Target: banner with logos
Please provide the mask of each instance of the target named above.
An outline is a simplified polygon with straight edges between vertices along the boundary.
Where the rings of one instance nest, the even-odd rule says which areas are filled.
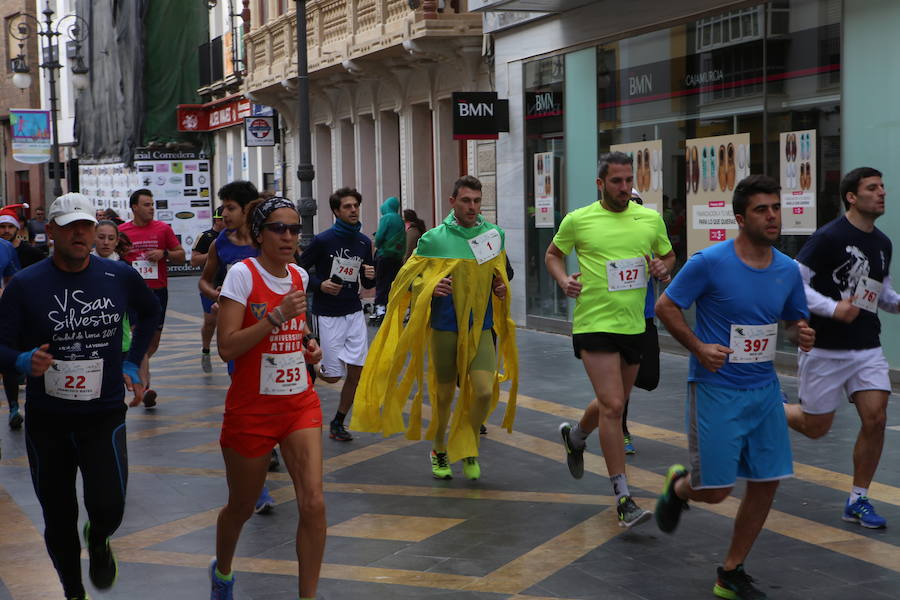
[[[686,194],[689,217],[687,232],[687,251],[689,255],[718,242],[736,237],[738,228],[732,209],[732,197],[735,184],[750,174],[750,133],[691,139],[686,140]]]
[[[535,221],[534,228],[555,228],[555,217],[554,213],[555,201],[556,173],[554,156],[553,152],[534,153],[534,196],[535,208],[534,215]]]
[[[816,201],[816,175],[817,169],[816,130],[802,130],[780,133],[779,154],[780,158],[782,217],[782,234],[809,235],[816,231],[817,224]]]
[[[9,109],[12,144],[12,156],[14,160],[27,164],[36,164],[49,162],[52,148],[50,111],[44,110],[21,109]]]
[[[631,143],[610,145],[610,152],[622,152],[632,157],[634,170],[634,182],[633,186],[638,192],[646,207],[661,212],[663,207],[662,197],[663,193],[663,177],[662,164],[663,160],[661,139]]]

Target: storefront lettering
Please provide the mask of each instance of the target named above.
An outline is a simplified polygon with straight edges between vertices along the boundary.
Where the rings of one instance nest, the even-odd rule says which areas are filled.
[[[629,77],[629,95],[633,96],[641,94],[645,94],[652,93],[653,89],[652,78],[652,74],[644,74],[642,75]]]
[[[684,81],[687,88],[711,84],[724,80],[724,72],[720,69],[715,69],[693,74],[686,74]]]
[[[477,117],[494,116],[494,107],[490,104],[484,103],[472,104],[474,103],[458,102],[459,117]]]

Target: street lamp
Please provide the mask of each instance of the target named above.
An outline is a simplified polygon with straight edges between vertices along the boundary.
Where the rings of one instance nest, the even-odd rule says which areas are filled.
[[[296,34],[298,81],[298,119],[298,147],[297,176],[300,181],[299,213],[302,221],[302,230],[300,245],[303,250],[310,245],[314,237],[313,218],[316,214],[317,208],[312,185],[315,175],[311,154],[311,132],[309,86],[307,51],[306,0],[296,0]]]
[[[37,18],[28,14],[24,14],[9,23],[8,34],[18,42],[19,53],[11,62],[13,74],[12,81],[13,85],[20,89],[26,89],[31,86],[32,79],[25,53],[25,43],[35,35],[40,36],[43,61],[38,67],[47,70],[50,94],[50,109],[53,122],[52,133],[52,160],[54,164],[53,175],[54,183],[53,194],[55,198],[62,195],[62,187],[60,181],[62,164],[59,159],[58,122],[58,100],[56,91],[57,73],[62,68],[58,56],[59,48],[54,42],[59,36],[74,43],[73,85],[77,90],[85,89],[89,83],[87,75],[89,71],[81,54],[82,45],[88,37],[88,25],[86,21],[74,14],[63,17],[54,26],[53,19],[54,11],[50,8],[49,3],[42,13],[46,19],[43,23]]]

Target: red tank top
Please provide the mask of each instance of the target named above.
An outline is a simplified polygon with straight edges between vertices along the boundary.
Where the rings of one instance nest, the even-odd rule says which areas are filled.
[[[235,359],[232,380],[226,398],[226,412],[243,414],[268,415],[289,412],[301,408],[313,392],[312,381],[306,368],[303,356],[304,349],[302,341],[306,316],[301,314],[278,327],[274,327],[265,338],[243,355]],[[246,303],[242,328],[250,327],[263,319],[282,302],[285,295],[273,292],[265,282],[251,258],[240,261],[247,266],[252,276],[252,289]],[[304,291],[301,275],[295,269],[288,267],[294,288]]]

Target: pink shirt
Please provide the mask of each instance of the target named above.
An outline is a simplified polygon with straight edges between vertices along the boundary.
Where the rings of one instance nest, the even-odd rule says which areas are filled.
[[[129,237],[133,245],[132,250],[123,258],[130,263],[140,260],[145,260],[145,254],[150,250],[158,249],[171,251],[180,246],[180,242],[175,235],[170,225],[157,220],[151,220],[148,224],[142,227],[136,226],[133,221],[122,225],[118,228]],[[149,278],[143,273],[148,287],[152,289],[167,288],[167,262],[164,258],[157,263],[157,277]]]

